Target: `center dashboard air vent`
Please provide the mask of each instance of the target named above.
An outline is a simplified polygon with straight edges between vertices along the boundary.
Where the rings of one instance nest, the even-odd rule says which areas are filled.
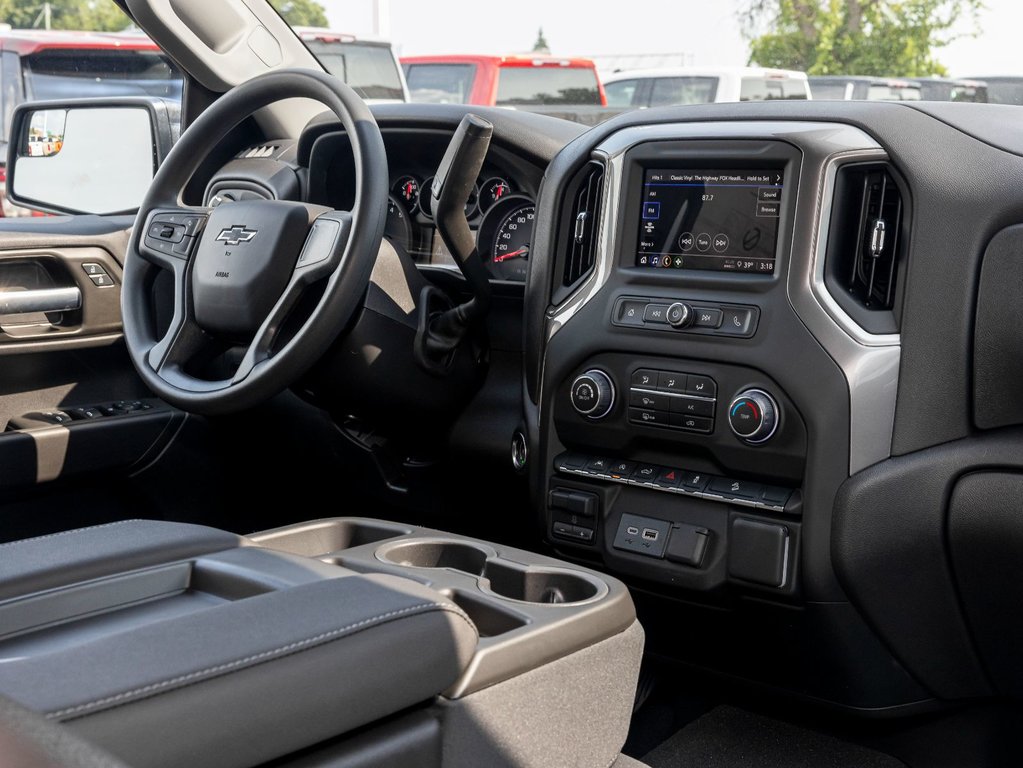
[[[909,207],[905,186],[888,163],[845,165],[838,169],[825,264],[825,278],[830,293],[854,320],[868,333],[883,334],[898,332],[901,303],[900,285],[909,248]]]
[[[559,236],[558,260],[555,273],[557,281],[553,296],[555,304],[567,297],[594,269],[596,257],[596,249],[605,172],[603,164],[593,161],[586,165],[568,187],[566,211],[563,215]]]

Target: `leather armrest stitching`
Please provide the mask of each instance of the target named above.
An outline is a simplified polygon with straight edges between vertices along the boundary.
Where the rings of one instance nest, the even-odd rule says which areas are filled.
[[[211,667],[64,709],[46,713],[48,719],[66,719],[71,720],[126,703],[131,699],[141,699],[167,692],[216,677],[236,672],[242,669],[325,644],[349,633],[401,616],[433,610],[452,612],[459,616],[478,634],[475,626],[466,614],[455,604],[428,602],[374,616],[319,635],[233,661]]]
[[[20,540],[10,542],[0,543],[0,548],[8,547],[48,539],[74,534],[86,531],[95,530],[131,523],[141,522],[141,519],[132,519],[128,520],[123,520],[110,523],[84,527]]]

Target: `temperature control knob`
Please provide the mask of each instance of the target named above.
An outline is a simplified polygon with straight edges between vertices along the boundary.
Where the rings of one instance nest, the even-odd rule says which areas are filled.
[[[615,391],[614,384],[610,377],[602,371],[597,369],[591,369],[576,378],[573,382],[571,388],[571,400],[573,408],[581,415],[591,420],[598,420],[607,416],[613,408],[615,399]]]
[[[683,302],[675,302],[669,306],[666,315],[666,319],[671,326],[678,329],[683,329],[688,327],[693,323],[694,317],[694,313],[691,307],[687,304]]]
[[[749,389],[739,394],[730,404],[728,414],[729,424],[735,435],[746,443],[753,444],[764,443],[773,436],[777,428],[780,413],[778,405],[771,395],[759,389]]]

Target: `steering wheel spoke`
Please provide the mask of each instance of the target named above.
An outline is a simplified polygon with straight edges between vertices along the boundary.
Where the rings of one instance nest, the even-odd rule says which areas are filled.
[[[352,217],[348,211],[331,211],[316,218],[310,229],[287,286],[252,339],[233,378],[233,383],[238,383],[250,375],[254,368],[271,357],[271,350],[281,328],[309,285],[332,275],[342,263],[351,229]]]
[[[168,328],[161,338],[152,345],[146,356],[146,360],[154,372],[160,376],[166,367],[181,368],[206,344],[206,336],[194,319],[190,280],[190,264],[186,261],[175,259],[167,265],[172,274],[173,288],[173,312]]]

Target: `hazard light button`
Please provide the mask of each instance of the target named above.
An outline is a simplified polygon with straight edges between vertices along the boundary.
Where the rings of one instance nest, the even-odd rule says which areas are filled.
[[[666,488],[673,488],[678,487],[683,478],[684,474],[682,470],[671,468],[664,468],[659,475],[657,481],[657,485]]]

